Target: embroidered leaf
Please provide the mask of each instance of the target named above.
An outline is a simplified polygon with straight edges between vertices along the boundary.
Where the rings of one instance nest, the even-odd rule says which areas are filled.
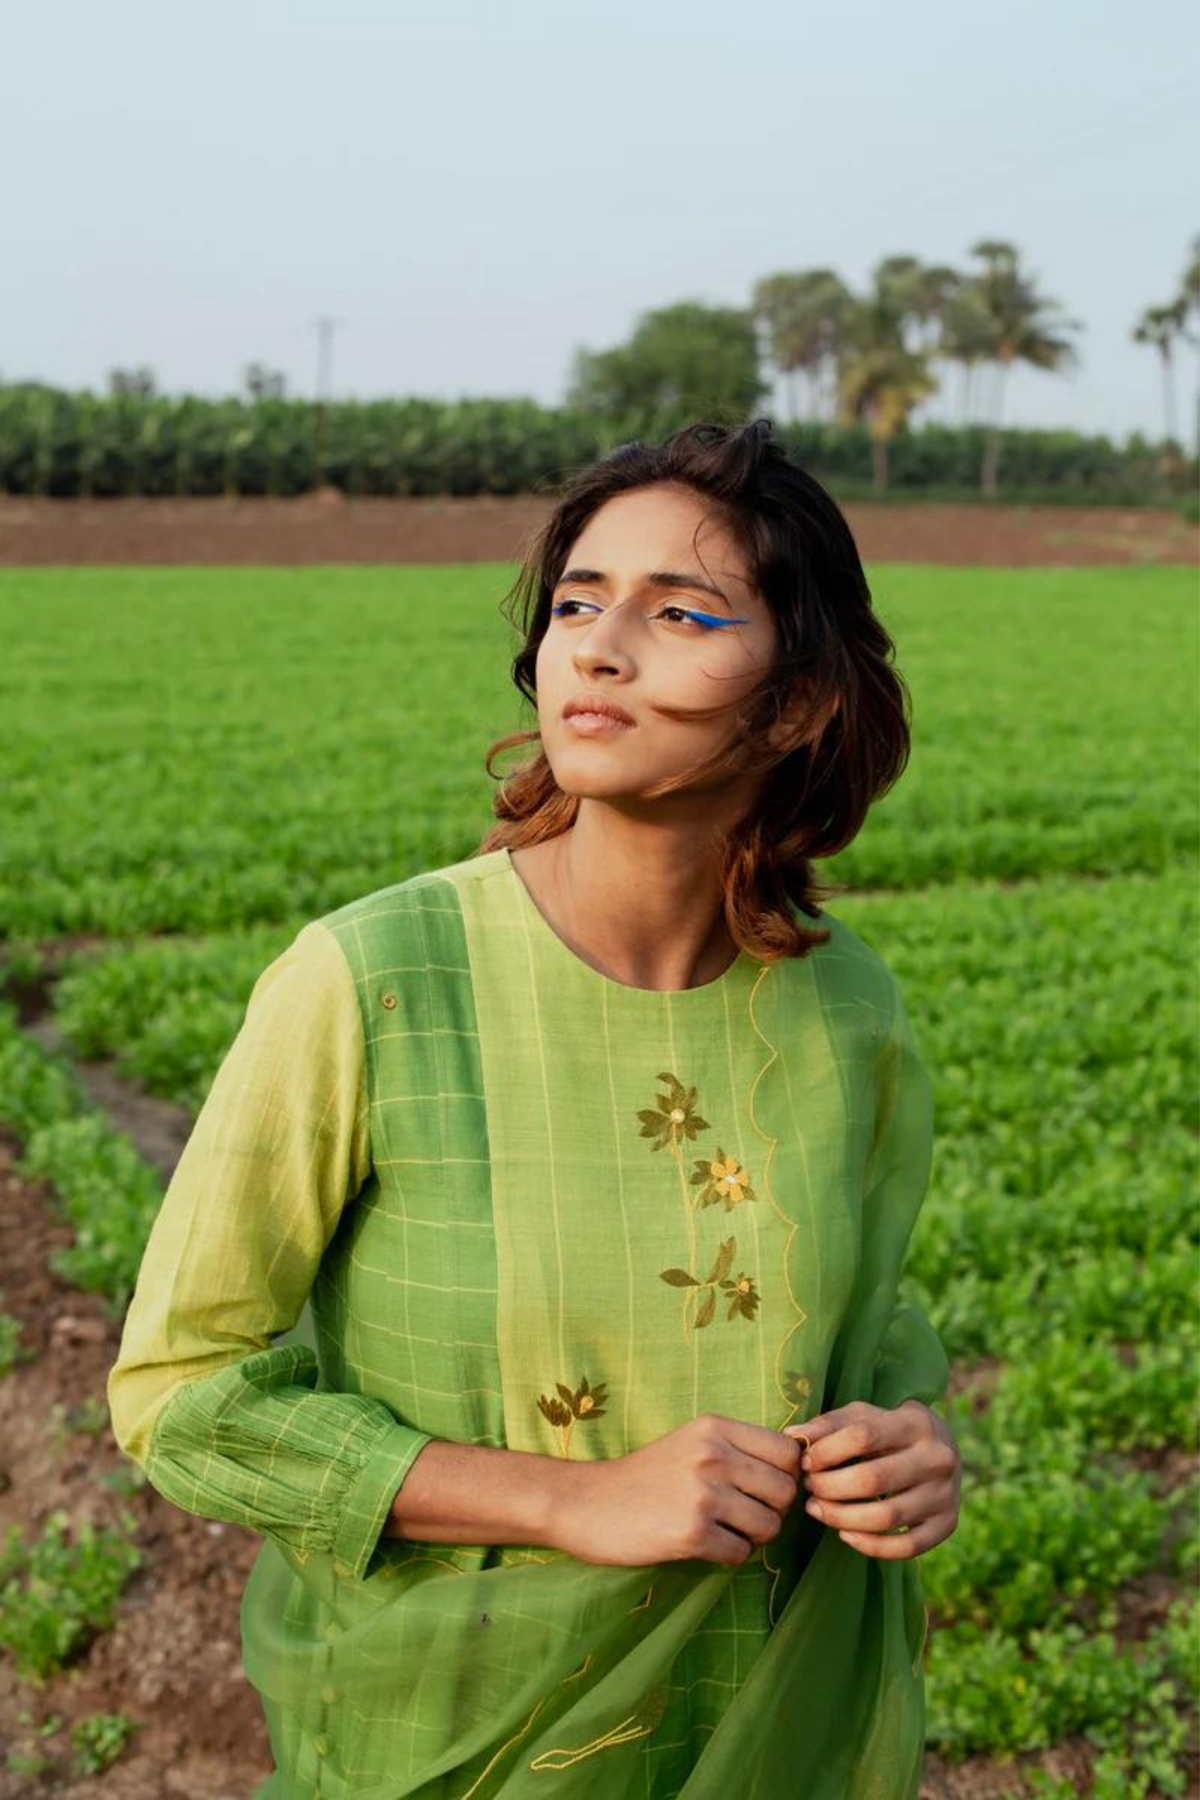
[[[721,1282],[724,1286],[736,1249],[736,1240],[733,1236],[722,1242],[718,1251],[709,1280],[715,1282]]]
[[[569,1387],[559,1381],[556,1385],[556,1389],[560,1397],[568,1406],[572,1406],[574,1398]]]
[[[661,1278],[669,1284],[676,1287],[695,1287],[701,1285],[699,1281],[687,1271],[677,1268],[670,1268],[660,1272]]]
[[[707,1326],[711,1321],[714,1315],[716,1300],[715,1290],[709,1287],[699,1304],[694,1321],[697,1329]]]

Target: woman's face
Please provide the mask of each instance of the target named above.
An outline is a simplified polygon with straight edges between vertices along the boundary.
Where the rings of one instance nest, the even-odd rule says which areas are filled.
[[[751,585],[746,560],[733,538],[694,491],[676,484],[658,483],[613,498],[592,516],[568,553],[562,577],[553,593],[551,617],[536,658],[536,681],[541,742],[558,785],[565,793],[607,799],[634,798],[645,789],[707,756],[736,736],[733,713],[703,721],[678,721],[655,714],[653,704],[693,707],[740,701],[770,666],[775,650],[775,628],[766,603]],[[623,707],[634,723],[613,725],[563,716],[569,701],[600,696]]]

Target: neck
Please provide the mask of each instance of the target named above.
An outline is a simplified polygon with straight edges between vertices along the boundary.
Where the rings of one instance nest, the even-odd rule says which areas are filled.
[[[698,826],[695,817],[679,821],[640,818],[599,800],[582,798],[573,827],[545,845],[544,900],[552,924],[576,954],[619,982],[644,989],[677,990],[703,985],[718,978],[736,958],[737,946],[725,923],[717,836]]]

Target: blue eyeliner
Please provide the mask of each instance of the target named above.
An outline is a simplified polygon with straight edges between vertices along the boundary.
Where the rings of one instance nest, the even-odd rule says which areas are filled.
[[[750,622],[747,618],[729,618],[708,614],[691,609],[684,609],[711,629],[720,629],[734,624]]]
[[[729,618],[702,612],[696,609],[679,607],[678,610],[697,620],[709,630],[715,630],[738,624],[752,622],[747,618]],[[551,610],[553,616],[559,616],[563,607],[569,604],[576,605],[581,603],[577,600],[553,603]]]

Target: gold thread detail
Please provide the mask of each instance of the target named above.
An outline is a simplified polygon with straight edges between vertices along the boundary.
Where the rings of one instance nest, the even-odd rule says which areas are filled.
[[[529,1767],[537,1771],[566,1769],[606,1748],[617,1747],[652,1733],[660,1722],[667,1705],[667,1691],[660,1689],[650,1694],[635,1711],[600,1737],[587,1744],[573,1748],[561,1747],[548,1749],[530,1761]]]
[[[537,1702],[525,1724],[518,1732],[496,1751],[480,1774],[462,1796],[460,1800],[470,1800],[501,1756],[527,1733],[535,1717],[546,1702],[546,1696]]]

